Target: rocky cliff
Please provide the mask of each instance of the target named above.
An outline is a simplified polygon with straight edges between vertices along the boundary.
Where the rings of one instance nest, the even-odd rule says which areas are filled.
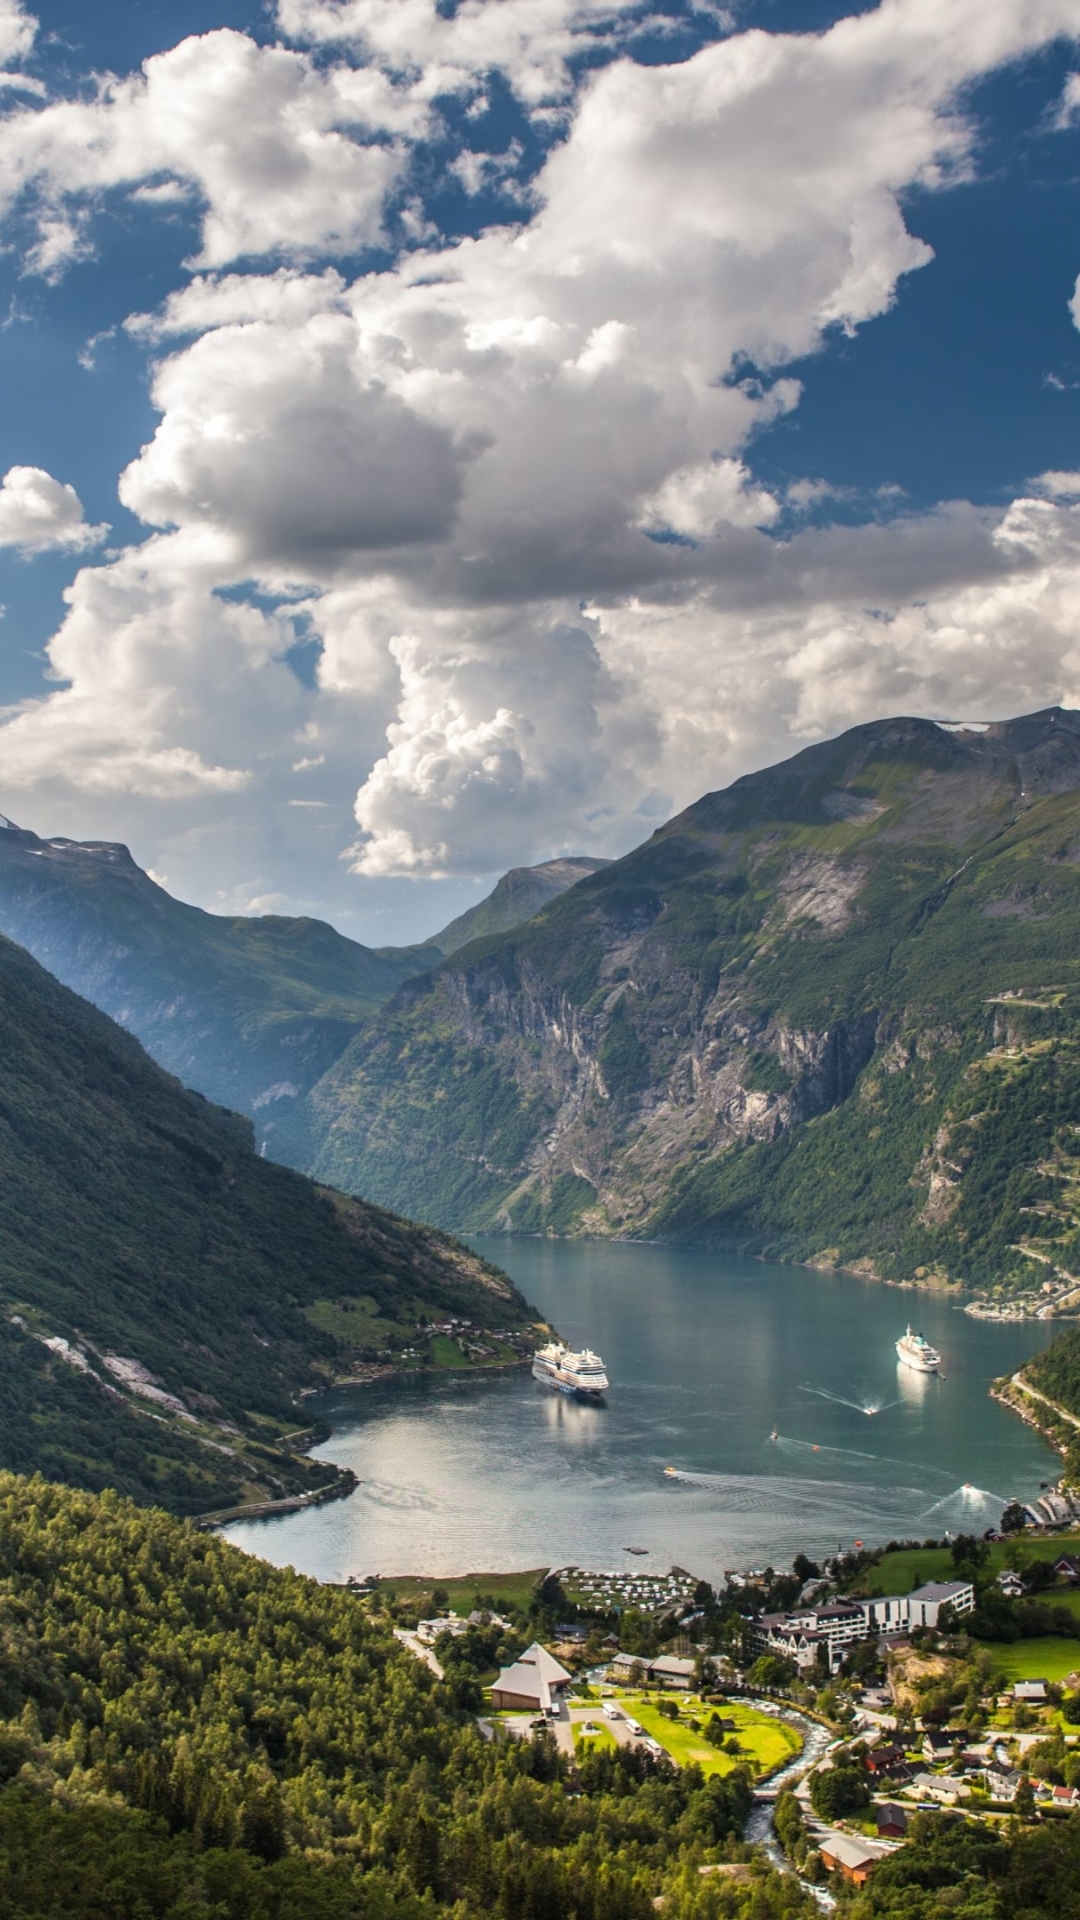
[[[315,1088],[310,1103],[317,1173],[386,1203],[454,1227],[704,1238],[808,1260],[865,1264],[882,1273],[1014,1288],[1073,1259],[1073,1129],[1080,1121],[1080,715],[1057,709],[1000,724],[956,727],[903,718],[860,727],[699,801],[624,859],[586,878],[519,930],[471,943],[429,976],[406,983]]]

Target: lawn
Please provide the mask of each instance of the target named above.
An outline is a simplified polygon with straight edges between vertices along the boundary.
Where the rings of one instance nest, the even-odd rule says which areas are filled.
[[[468,1356],[463,1353],[455,1340],[445,1335],[435,1335],[430,1339],[429,1348],[431,1363],[436,1367],[443,1370],[461,1370],[469,1368],[472,1364]]]
[[[687,1724],[685,1715],[675,1722],[660,1713],[655,1697],[641,1694],[619,1694],[619,1706],[661,1744],[677,1765],[698,1764],[706,1774],[726,1773],[747,1760],[759,1772],[771,1771],[799,1753],[799,1736],[784,1723],[737,1702],[725,1701],[717,1710],[722,1718],[735,1721],[734,1733],[743,1751],[739,1756],[723,1753]],[[680,1696],[680,1703],[704,1725],[713,1709],[696,1699]]]
[[[546,1575],[548,1567],[508,1573],[481,1572],[462,1576],[441,1578],[437,1575],[388,1577],[382,1581],[382,1592],[392,1591],[398,1599],[418,1606],[422,1617],[428,1617],[433,1611],[432,1592],[437,1587],[449,1596],[446,1611],[465,1617],[473,1610],[478,1596],[494,1605],[496,1612],[510,1607],[527,1608],[538,1584]]]
[[[352,1347],[381,1347],[402,1342],[411,1331],[400,1322],[382,1316],[374,1296],[363,1295],[343,1301],[328,1299],[316,1300],[303,1309],[306,1319],[340,1344]]]
[[[1018,1641],[1005,1645],[994,1645],[991,1649],[996,1671],[1009,1682],[1038,1678],[1054,1681],[1064,1680],[1069,1673],[1080,1666],[1080,1641],[1052,1636]]]
[[[584,1733],[584,1723],[575,1723],[573,1727],[573,1740],[576,1751],[606,1748],[616,1749],[617,1743],[610,1728],[596,1720],[596,1732],[591,1734]]]
[[[867,1593],[873,1588],[887,1594],[911,1592],[916,1586],[931,1580],[946,1580],[954,1576],[950,1549],[946,1547],[930,1548],[902,1548],[886,1554],[851,1583],[850,1592]],[[1055,1560],[1061,1552],[1076,1552],[1080,1547],[1080,1535],[1073,1533],[1035,1539],[1022,1535],[1024,1549],[1031,1558]],[[1009,1541],[990,1542],[989,1569],[995,1573],[1002,1571],[1007,1564]],[[1056,1591],[1052,1590],[1038,1598],[1058,1598]]]

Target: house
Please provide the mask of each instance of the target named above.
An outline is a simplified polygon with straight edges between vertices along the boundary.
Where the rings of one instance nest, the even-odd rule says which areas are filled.
[[[1080,1558],[1068,1553],[1062,1553],[1054,1563],[1054,1572],[1057,1579],[1065,1581],[1072,1585],[1080,1584]]]
[[[953,1805],[970,1791],[969,1783],[961,1777],[950,1774],[930,1774],[926,1772],[916,1775],[913,1786],[920,1799],[936,1801],[945,1805]]]
[[[571,1683],[571,1676],[543,1646],[534,1642],[512,1666],[501,1670],[492,1688],[492,1705],[495,1710],[515,1710],[546,1711]]]
[[[1053,1787],[1052,1798],[1054,1805],[1072,1808],[1080,1803],[1080,1792],[1075,1788],[1059,1785]]]
[[[417,1637],[424,1645],[432,1645],[443,1633],[458,1637],[467,1631],[467,1623],[456,1616],[448,1615],[420,1621],[417,1628]]]
[[[823,1837],[819,1845],[820,1856],[823,1864],[829,1872],[836,1872],[844,1879],[858,1886],[862,1886],[882,1857],[880,1853],[873,1850],[864,1843],[839,1833],[831,1833]]]
[[[695,1675],[695,1662],[691,1659],[667,1655],[657,1657],[647,1663],[648,1676],[651,1684],[667,1687],[688,1689],[693,1686]]]
[[[986,1791],[994,1801],[1008,1804],[1015,1800],[1019,1782],[1019,1776],[1011,1771],[989,1768],[985,1772]]]
[[[923,1736],[922,1747],[923,1758],[930,1764],[951,1759],[955,1742],[954,1737],[947,1732],[928,1732]]]
[[[1007,1597],[1014,1598],[1021,1597],[1025,1591],[1023,1581],[1018,1572],[1007,1568],[997,1578],[997,1584],[999,1588]]]
[[[867,1771],[874,1777],[892,1777],[898,1774],[904,1774],[908,1771],[905,1753],[897,1747],[889,1745],[871,1749],[865,1756],[864,1764]]]
[[[880,1802],[875,1809],[878,1837],[893,1839],[902,1839],[906,1837],[908,1824],[908,1815],[904,1808],[896,1802]]]
[[[1013,1697],[1015,1701],[1030,1704],[1044,1704],[1047,1699],[1047,1682],[1042,1678],[1015,1682],[1013,1689]]]

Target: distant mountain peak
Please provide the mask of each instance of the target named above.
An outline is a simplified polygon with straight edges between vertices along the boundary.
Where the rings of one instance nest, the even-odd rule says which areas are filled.
[[[612,863],[608,860],[586,855],[563,855],[530,867],[519,867],[508,870],[485,899],[459,916],[432,939],[431,944],[449,956],[474,939],[511,931],[534,917],[542,908],[572,887]]]

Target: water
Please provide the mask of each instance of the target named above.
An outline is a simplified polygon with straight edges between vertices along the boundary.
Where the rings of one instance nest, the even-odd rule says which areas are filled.
[[[1036,1435],[987,1396],[988,1384],[1046,1344],[1053,1330],[1044,1323],[1001,1325],[976,1321],[929,1295],[905,1294],[872,1282],[729,1257],[627,1245],[501,1239],[482,1245],[572,1343],[591,1343],[603,1354],[614,1386],[605,1407],[570,1402],[522,1373],[391,1382],[336,1391],[310,1407],[334,1429],[320,1455],[353,1468],[362,1483],[350,1498],[282,1517],[232,1526],[229,1538],[266,1559],[336,1581],[353,1574],[455,1573],[571,1563],[637,1572],[676,1563],[716,1581],[726,1568],[787,1563],[794,1553],[984,1528],[996,1521],[1005,1497],[1029,1497],[1060,1471],[1057,1455]],[[943,1354],[943,1379],[898,1367],[893,1344],[910,1317]],[[627,1546],[645,1547],[649,1557],[629,1557]]]

